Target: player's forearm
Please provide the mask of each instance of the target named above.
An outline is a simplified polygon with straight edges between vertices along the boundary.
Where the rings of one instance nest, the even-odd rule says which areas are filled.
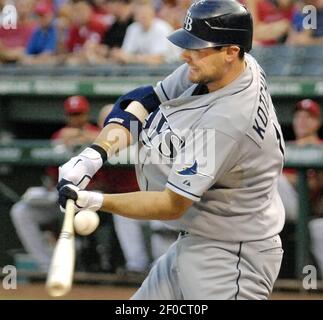
[[[94,144],[98,145],[102,148],[107,152],[108,157],[113,155],[125,148],[131,144],[133,139],[129,130],[121,125],[115,123],[111,123],[104,127],[101,132],[95,140]],[[124,110],[136,116],[141,123],[144,121],[148,114],[148,113],[145,109],[142,104],[136,101],[134,101],[129,104],[129,106]]]
[[[102,130],[95,140],[93,144],[97,145],[104,149],[109,157],[110,157],[117,153],[131,144],[132,140],[131,135],[129,130],[125,128],[120,125],[112,123],[102,129]]]
[[[169,220],[178,219],[188,208],[191,204],[191,200],[185,199],[177,201],[177,197],[172,194],[168,189],[162,192],[153,191],[147,192],[136,192],[121,194],[108,194],[104,195],[103,204],[100,210],[117,214],[129,218],[147,220]]]

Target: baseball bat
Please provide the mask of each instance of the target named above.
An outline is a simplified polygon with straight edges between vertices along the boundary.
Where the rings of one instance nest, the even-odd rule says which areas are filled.
[[[59,297],[68,293],[71,288],[73,279],[75,260],[75,248],[74,219],[75,212],[74,209],[74,201],[68,198],[66,205],[66,209],[62,229],[56,244],[52,258],[51,263],[47,277],[46,285],[46,289],[49,295],[53,297]]]

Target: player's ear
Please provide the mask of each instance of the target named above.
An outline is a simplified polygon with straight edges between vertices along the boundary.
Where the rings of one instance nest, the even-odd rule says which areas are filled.
[[[233,46],[229,46],[225,47],[226,51],[226,58],[228,62],[232,62],[237,59],[238,59],[240,50],[241,49],[237,46],[231,45]]]

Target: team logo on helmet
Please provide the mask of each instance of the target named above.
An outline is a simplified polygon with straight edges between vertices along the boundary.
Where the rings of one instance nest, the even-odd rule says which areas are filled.
[[[184,21],[184,29],[188,31],[191,31],[192,30],[192,26],[193,20],[191,16],[191,13],[188,9],[187,14]]]

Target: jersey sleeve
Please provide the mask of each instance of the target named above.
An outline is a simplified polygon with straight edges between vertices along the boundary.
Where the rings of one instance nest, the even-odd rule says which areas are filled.
[[[192,84],[188,78],[188,73],[189,69],[186,63],[180,66],[168,76],[163,80],[157,83],[156,87],[154,89],[159,98],[161,102],[164,102],[178,97],[192,85]]]
[[[177,193],[194,201],[199,201],[204,192],[208,190],[216,183],[218,179],[224,172],[232,167],[237,158],[238,148],[238,142],[231,137],[214,129],[195,129],[185,141],[185,145],[181,150],[174,163],[167,182],[166,187]]]

